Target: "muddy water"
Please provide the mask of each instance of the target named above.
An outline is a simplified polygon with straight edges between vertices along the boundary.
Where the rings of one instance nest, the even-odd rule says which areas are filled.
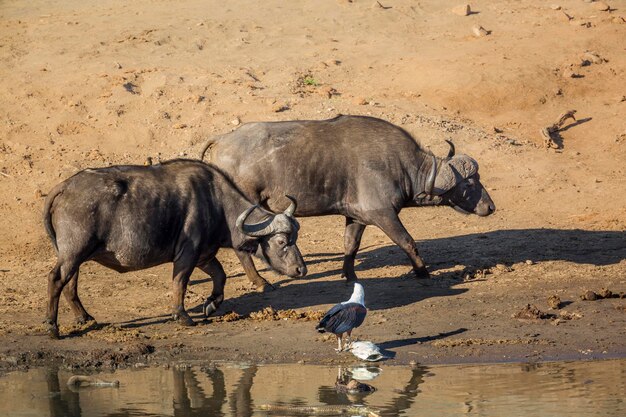
[[[0,376],[0,416],[286,416],[314,415],[318,411],[337,416],[346,405],[362,405],[378,410],[380,416],[455,416],[460,415],[501,416],[626,416],[626,359],[596,362],[445,366],[420,366],[394,367],[381,365],[375,366],[334,367],[303,365],[266,365],[220,364],[213,366],[201,366],[123,370],[95,375],[102,380],[119,380],[119,387],[69,388],[66,383],[72,372],[55,369],[34,369],[27,372],[15,372]],[[343,381],[353,377],[376,388],[372,393],[348,394],[339,392],[334,388],[338,377]],[[268,404],[279,409],[271,412],[261,409]],[[318,407],[315,412],[301,407]]]

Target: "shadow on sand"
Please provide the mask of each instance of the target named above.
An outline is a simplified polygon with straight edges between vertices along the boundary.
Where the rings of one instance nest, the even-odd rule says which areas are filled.
[[[368,310],[379,310],[408,305],[433,297],[444,297],[458,295],[468,290],[454,287],[462,281],[462,274],[458,272],[458,265],[465,269],[488,268],[500,264],[510,265],[528,260],[535,262],[560,261],[601,266],[619,263],[626,258],[626,231],[603,231],[548,229],[521,229],[517,230],[503,230],[418,241],[418,247],[430,270],[434,275],[432,279],[420,280],[414,279],[406,256],[395,244],[362,251],[357,256],[357,273],[381,267],[381,276],[364,280]],[[226,288],[227,299],[218,311],[218,315],[234,309],[240,314],[247,314],[271,306],[275,309],[292,309],[309,308],[350,298],[352,287],[342,279],[321,282],[319,278],[341,275],[341,269],[334,268],[311,274],[292,285],[279,287],[281,283],[292,281],[287,279],[279,282],[277,291],[265,293],[249,293],[233,298],[228,298],[228,282]],[[342,261],[343,253],[307,253],[306,262],[311,265]],[[124,323],[129,327],[134,327],[167,321],[166,315]],[[201,319],[201,304],[188,309],[195,320]],[[405,266],[407,271],[399,276],[386,266]],[[457,266],[457,272],[442,271]],[[191,282],[191,286],[206,280],[202,279]]]

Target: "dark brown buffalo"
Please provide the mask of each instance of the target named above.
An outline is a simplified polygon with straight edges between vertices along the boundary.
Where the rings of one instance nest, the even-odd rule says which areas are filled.
[[[210,149],[209,160],[229,175],[247,197],[272,211],[280,210],[284,205],[284,194],[294,196],[299,201],[295,216],[314,216],[338,214],[346,216],[345,247],[343,274],[349,281],[355,281],[354,260],[366,225],[376,225],[406,252],[418,277],[429,277],[413,239],[397,217],[403,207],[430,205],[449,205],[463,212],[485,216],[494,212],[495,205],[479,180],[478,163],[467,155],[454,155],[453,145],[447,157],[441,158],[423,150],[405,130],[380,119],[357,116],[340,116],[330,120],[247,123],[232,132],[212,139],[203,150],[201,157]],[[239,251],[238,255],[251,281],[258,287],[264,287],[268,284],[257,272],[249,254]]]
[[[204,313],[208,315],[214,312],[223,300],[226,275],[220,263],[215,256],[219,248],[232,247],[243,253],[255,253],[267,260],[270,266],[279,272],[293,277],[306,275],[306,266],[296,245],[298,224],[292,216],[296,207],[294,200],[284,213],[275,215],[254,205],[217,169],[200,161],[186,160],[175,160],[152,166],[116,166],[105,168],[83,170],[53,188],[46,199],[44,211],[44,224],[58,255],[58,261],[49,275],[47,321],[51,337],[58,338],[57,320],[59,296],[63,291],[79,323],[93,320],[83,306],[77,292],[79,267],[84,261],[92,260],[120,272],[138,270],[173,261],[173,316],[184,325],[194,324],[184,308],[184,297],[190,275],[196,266],[211,276],[213,281],[213,292],[204,305]]]

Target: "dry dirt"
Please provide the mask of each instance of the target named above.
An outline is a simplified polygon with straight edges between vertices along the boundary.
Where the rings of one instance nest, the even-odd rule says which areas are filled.
[[[249,121],[329,118],[339,114],[363,114],[384,118],[409,130],[425,146],[440,154],[447,152],[446,137],[480,162],[481,178],[499,209],[490,217],[465,216],[445,207],[404,210],[401,219],[417,241],[433,277],[420,283],[411,277],[407,257],[379,229],[367,228],[356,268],[365,287],[369,316],[355,335],[383,346],[394,356],[390,363],[436,363],[619,357],[626,355],[626,300],[617,297],[587,301],[580,298],[588,291],[626,292],[626,22],[626,2],[611,0],[611,11],[600,11],[584,0],[554,1],[561,11],[543,1],[490,0],[470,3],[474,13],[463,17],[449,11],[457,2],[398,0],[372,0],[268,1],[158,0],[88,2],[75,0],[59,2],[6,0],[0,8],[0,369],[63,361],[71,366],[117,366],[138,362],[152,364],[175,360],[211,359],[325,363],[354,361],[352,355],[334,353],[335,342],[316,333],[310,317],[347,298],[351,290],[340,278],[343,224],[340,217],[303,218],[299,243],[311,271],[305,279],[291,280],[268,271],[262,273],[279,288],[266,294],[252,292],[232,251],[219,254],[229,277],[221,316],[202,323],[199,307],[211,290],[211,281],[198,272],[193,277],[186,303],[200,325],[187,329],[169,321],[171,265],[123,275],[88,262],[81,270],[80,289],[85,307],[101,324],[92,328],[74,328],[68,306],[62,299],[60,312],[63,340],[50,341],[43,331],[47,274],[56,259],[41,222],[42,199],[52,186],[80,169],[121,163],[138,164],[181,156],[195,157],[207,138]],[[570,109],[578,112],[553,139],[558,149],[546,149],[541,131]],[[559,296],[561,310],[548,307],[549,296]],[[489,35],[475,37],[473,26],[484,27]],[[536,314],[515,316],[527,306]],[[271,306],[275,311],[250,316]]]

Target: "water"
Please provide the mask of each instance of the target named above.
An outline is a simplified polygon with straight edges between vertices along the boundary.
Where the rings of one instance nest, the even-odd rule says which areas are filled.
[[[489,416],[626,416],[626,359],[608,361],[529,364],[470,365],[456,366],[361,366],[344,368],[306,365],[261,365],[223,364],[208,367],[131,369],[95,375],[100,379],[121,381],[119,388],[108,387],[69,389],[65,383],[72,374],[68,371],[55,369],[34,369],[27,372],[13,372],[0,377],[0,416],[216,416],[303,416],[295,411],[268,412],[260,409],[264,404],[295,407],[360,404],[380,410],[380,416],[458,416],[462,415]],[[355,395],[336,392],[335,379],[351,375],[375,387],[375,392]]]

